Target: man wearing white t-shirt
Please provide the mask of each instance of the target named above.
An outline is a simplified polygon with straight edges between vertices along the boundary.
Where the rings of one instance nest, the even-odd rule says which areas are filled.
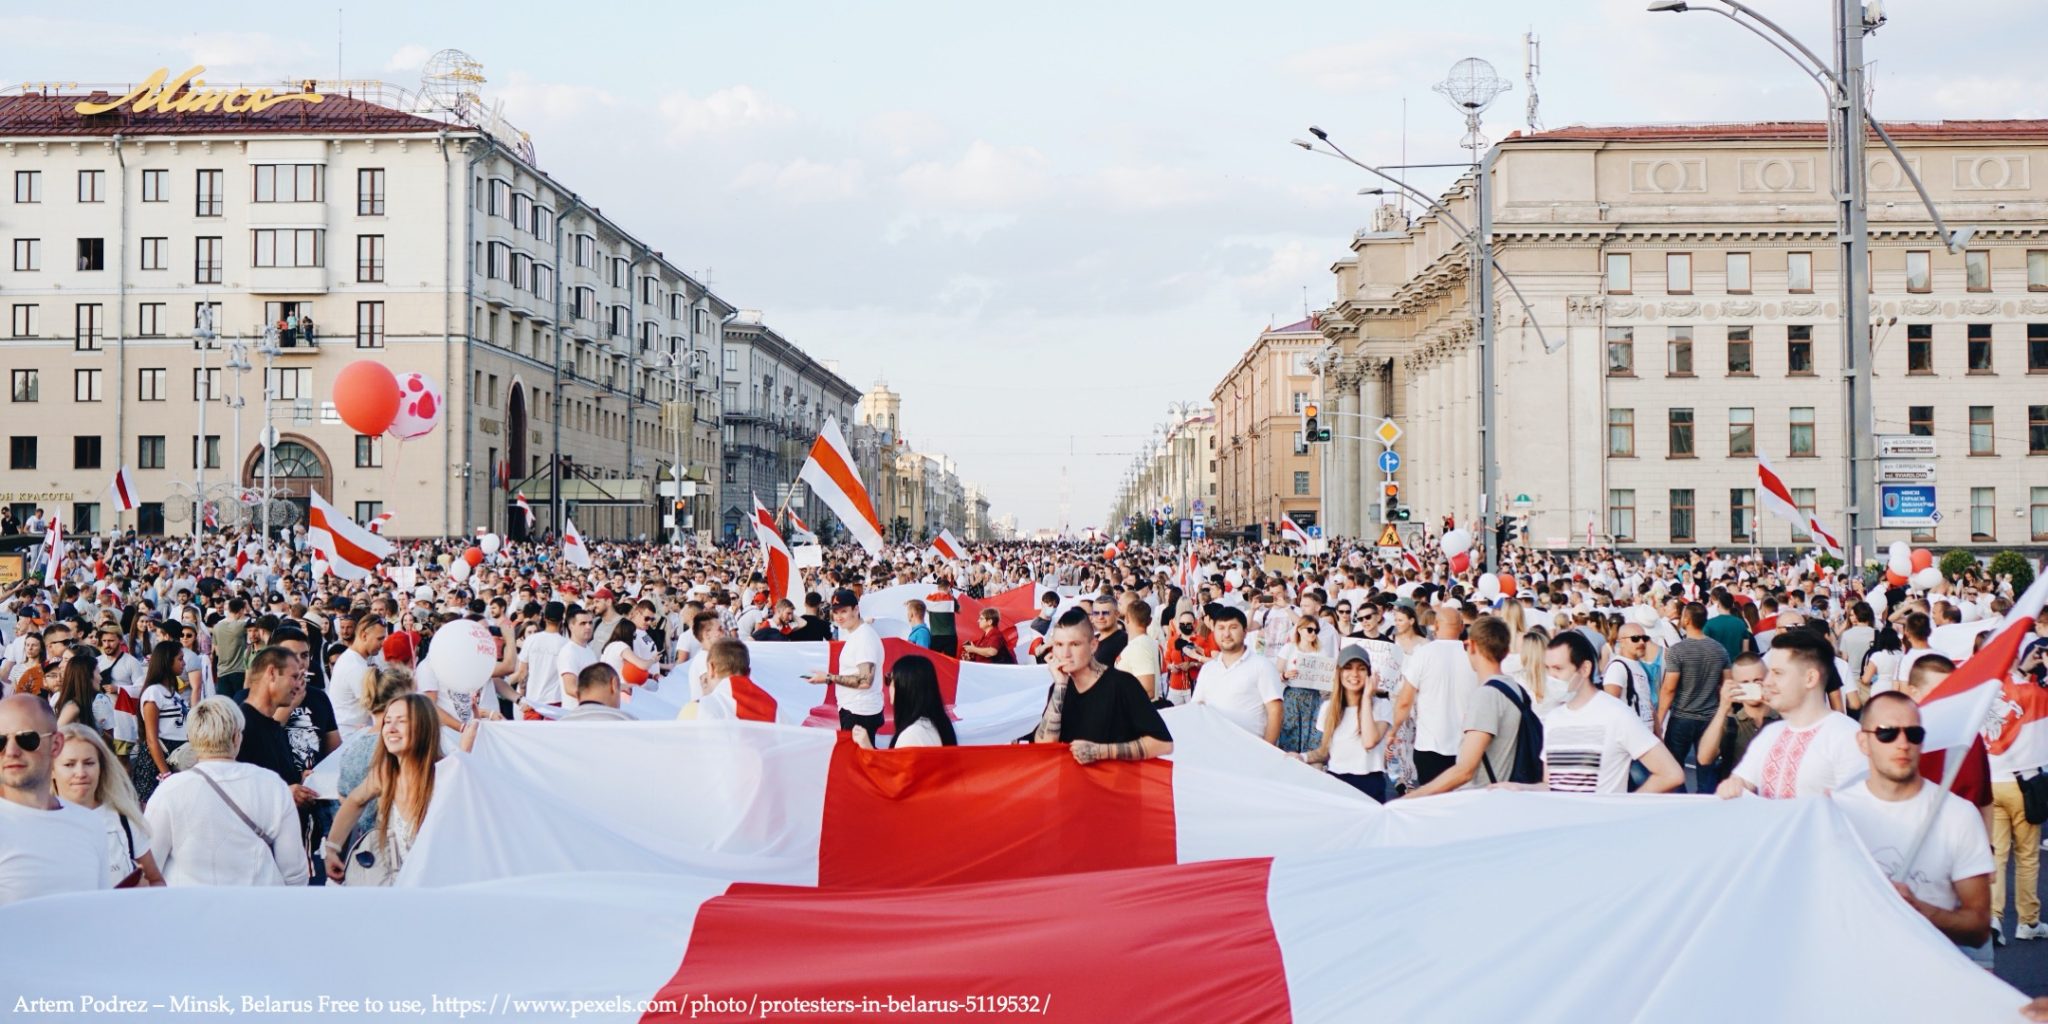
[[[1866,770],[1867,761],[1857,744],[1857,721],[1829,708],[1825,683],[1834,670],[1833,646],[1818,633],[1800,628],[1778,635],[1765,659],[1766,673],[1762,686],[1765,703],[1781,715],[1781,720],[1765,727],[1749,746],[1731,778],[1723,781],[1716,792],[1728,799],[1751,791],[1771,799],[1820,795],[1838,788]]]
[[[1462,744],[1465,706],[1481,682],[1473,669],[1462,638],[1465,626],[1460,610],[1440,607],[1432,618],[1434,639],[1410,652],[1401,665],[1401,685],[1396,692],[1393,727],[1397,735],[1412,711],[1416,727],[1414,746],[1418,785],[1426,785],[1456,762]]]
[[[1638,792],[1657,793],[1674,791],[1684,784],[1683,768],[1638,715],[1621,700],[1591,680],[1598,656],[1591,643],[1576,631],[1565,631],[1549,641],[1543,663],[1551,686],[1566,685],[1568,698],[1545,717],[1543,735],[1544,785],[1531,787],[1563,792],[1626,794],[1631,764],[1639,759],[1650,773]]]
[[[518,656],[519,666],[513,678],[514,684],[524,684],[524,694],[520,700],[522,720],[542,719],[543,715],[535,709],[544,706],[558,706],[564,703],[565,693],[561,677],[554,669],[562,647],[566,641],[563,633],[565,608],[560,602],[550,601],[542,609],[542,631],[530,634],[520,644]]]
[[[1992,917],[1990,877],[1994,867],[1980,814],[1969,802],[1925,781],[1918,772],[1924,731],[1918,707],[1905,694],[1893,692],[1874,696],[1865,707],[1856,745],[1867,757],[1868,777],[1833,794],[1835,800],[1877,862],[1909,905],[1959,946],[1988,953]],[[1937,815],[1912,864],[1904,863],[1930,813]]]
[[[371,669],[370,659],[380,653],[386,634],[384,622],[373,618],[366,618],[357,623],[352,640],[336,661],[327,683],[328,694],[341,738],[345,741],[351,736],[371,726],[371,713],[365,700],[365,691]]]
[[[595,624],[593,613],[579,605],[570,604],[565,611],[565,619],[568,629],[566,639],[557,655],[551,674],[554,681],[554,688],[560,696],[577,693],[579,675],[582,670],[597,661],[597,653],[589,647]],[[558,696],[560,703],[567,702]]]
[[[1270,744],[1277,742],[1281,731],[1283,687],[1277,667],[1268,658],[1245,647],[1246,620],[1242,611],[1224,606],[1212,614],[1212,635],[1218,651],[1199,671],[1190,703],[1211,706],[1241,728]]]
[[[1633,711],[1646,728],[1654,721],[1657,697],[1651,686],[1648,672],[1642,663],[1649,651],[1649,635],[1645,627],[1629,621],[1619,629],[1616,639],[1617,656],[1609,664],[1602,680],[1602,686],[1606,693],[1616,698]]]
[[[109,884],[105,825],[99,815],[86,807],[63,803],[52,794],[52,771],[65,740],[47,703],[36,695],[18,694],[0,699],[0,835],[7,837],[0,844],[0,905],[49,894],[106,888]]]
[[[833,684],[841,731],[864,730],[871,745],[883,722],[884,699],[881,672],[884,660],[884,651],[879,633],[860,617],[858,595],[850,589],[840,588],[834,592],[830,605],[832,619],[843,640],[836,671],[814,673],[806,679],[813,684]]]

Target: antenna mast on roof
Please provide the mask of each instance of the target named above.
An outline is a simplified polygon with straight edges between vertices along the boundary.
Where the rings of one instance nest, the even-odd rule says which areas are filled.
[[[1539,114],[1539,100],[1536,81],[1540,73],[1540,40],[1532,30],[1524,34],[1525,54],[1525,81],[1527,85],[1526,118],[1528,130],[1532,133],[1538,132],[1542,129]]]

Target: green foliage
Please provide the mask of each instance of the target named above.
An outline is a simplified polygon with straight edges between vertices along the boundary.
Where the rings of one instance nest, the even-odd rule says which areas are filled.
[[[1943,576],[1952,582],[1978,567],[1977,559],[1970,551],[1962,549],[1952,549],[1941,557],[1938,564]]]
[[[1844,564],[1842,560],[1829,553],[1822,553],[1816,560],[1816,565],[1831,572],[1838,569]]]
[[[1990,561],[1989,570],[1994,578],[2007,575],[2012,577],[2015,595],[2023,591],[2034,582],[2034,570],[2028,559],[2019,552],[2008,550],[1997,554]]]

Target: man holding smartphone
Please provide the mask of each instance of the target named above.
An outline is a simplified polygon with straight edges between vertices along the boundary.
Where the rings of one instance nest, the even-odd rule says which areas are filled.
[[[838,628],[843,641],[836,672],[817,672],[806,678],[811,684],[833,684],[842,732],[861,728],[872,745],[884,719],[884,697],[879,678],[885,655],[878,631],[860,617],[858,596],[852,589],[840,588],[834,592],[830,604],[832,621]]]

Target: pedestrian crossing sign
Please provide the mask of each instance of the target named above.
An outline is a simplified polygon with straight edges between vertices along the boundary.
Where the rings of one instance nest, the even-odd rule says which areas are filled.
[[[1390,522],[1383,526],[1377,542],[1378,546],[1384,548],[1399,548],[1403,546],[1396,526]]]

